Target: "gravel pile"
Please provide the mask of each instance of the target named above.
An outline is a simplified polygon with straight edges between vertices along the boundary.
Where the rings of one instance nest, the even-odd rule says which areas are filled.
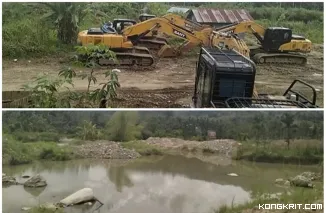
[[[174,138],[159,138],[151,137],[144,141],[148,144],[155,145],[159,146],[163,148],[181,148],[188,147],[188,149],[196,148],[205,151],[215,153],[223,154],[227,155],[231,155],[232,150],[236,148],[237,144],[237,142],[233,140],[228,139],[224,139],[208,141],[190,141]]]
[[[236,141],[232,140],[225,139],[221,139],[221,140],[208,141],[198,142],[200,143],[199,148],[203,149],[207,149],[215,153],[226,154],[226,155],[230,155],[234,147],[237,143]]]
[[[76,148],[76,154],[85,158],[109,159],[132,159],[140,157],[140,154],[132,150],[127,149],[123,148],[120,144],[115,142],[100,141],[96,141],[94,142],[90,142],[84,145],[78,146]]]

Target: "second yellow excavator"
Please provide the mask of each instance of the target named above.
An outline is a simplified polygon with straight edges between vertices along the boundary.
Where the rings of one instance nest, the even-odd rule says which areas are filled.
[[[307,61],[307,57],[306,53],[309,53],[312,49],[312,42],[304,37],[303,36],[295,35],[293,34],[291,29],[282,27],[273,27],[265,28],[258,24],[254,22],[250,21],[245,21],[243,22],[237,23],[215,30],[218,32],[222,32],[234,34],[247,33],[253,34],[257,39],[259,43],[259,46],[249,48],[251,58],[257,63],[272,63],[305,64]]]

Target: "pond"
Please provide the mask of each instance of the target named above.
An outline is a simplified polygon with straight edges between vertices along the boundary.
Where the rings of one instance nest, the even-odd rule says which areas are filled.
[[[3,187],[2,192],[3,213],[21,212],[21,207],[31,207],[46,202],[57,202],[76,191],[86,187],[92,188],[96,197],[105,204],[95,212],[136,213],[150,212],[165,213],[208,213],[224,205],[232,205],[244,203],[251,200],[251,191],[262,191],[272,193],[284,190],[275,186],[274,182],[276,178],[285,178],[294,176],[304,171],[315,171],[315,166],[300,166],[276,164],[237,162],[222,166],[204,162],[197,159],[178,156],[169,155],[157,157],[148,157],[129,162],[124,160],[96,160],[92,159],[61,162],[38,162],[27,165],[3,167],[3,173],[16,177],[19,182],[26,181],[20,176],[40,174],[47,180],[48,186],[44,188],[31,189],[18,185]],[[78,213],[91,212],[100,204],[96,203],[92,206],[83,205],[66,208],[66,212]],[[228,173],[237,173],[239,177],[229,177]]]

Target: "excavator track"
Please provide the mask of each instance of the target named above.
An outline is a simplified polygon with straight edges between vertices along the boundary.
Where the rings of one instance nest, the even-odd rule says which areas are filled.
[[[136,46],[132,48],[115,49],[111,49],[116,55],[117,61],[113,60],[114,59],[102,58],[98,58],[97,63],[101,66],[106,66],[118,68],[126,68],[134,66],[139,67],[142,69],[146,67],[147,68],[151,68],[154,63],[154,59],[149,50],[145,47]]]
[[[115,52],[118,62],[108,59],[99,59],[99,62],[98,60],[100,66],[116,66],[120,67],[129,66],[133,66],[148,67],[153,65],[154,63],[154,59],[147,48],[146,47],[134,46],[136,47],[125,49],[113,49],[111,50]]]
[[[129,53],[127,52],[125,53],[116,53],[117,59],[118,59],[118,63],[112,60],[108,59],[99,59],[99,65],[102,66],[119,66],[117,67],[124,66],[135,66],[133,65],[144,67],[148,67],[153,65],[154,64],[154,60],[152,56],[153,55],[147,54],[133,53]]]
[[[255,54],[252,58],[255,63],[260,64],[290,64],[303,65],[307,63],[307,56],[298,54],[278,53],[257,53],[259,54]]]

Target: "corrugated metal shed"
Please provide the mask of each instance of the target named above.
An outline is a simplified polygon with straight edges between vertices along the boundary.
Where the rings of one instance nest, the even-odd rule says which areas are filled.
[[[216,9],[210,9],[201,8],[197,9],[192,9],[188,17],[189,18],[193,19],[196,21],[200,23],[233,23],[247,20],[249,21],[254,19],[251,16],[246,10],[242,9],[236,10]],[[190,17],[193,15],[195,17]]]
[[[186,13],[190,10],[188,8],[174,7],[172,7],[166,12],[171,13]]]

